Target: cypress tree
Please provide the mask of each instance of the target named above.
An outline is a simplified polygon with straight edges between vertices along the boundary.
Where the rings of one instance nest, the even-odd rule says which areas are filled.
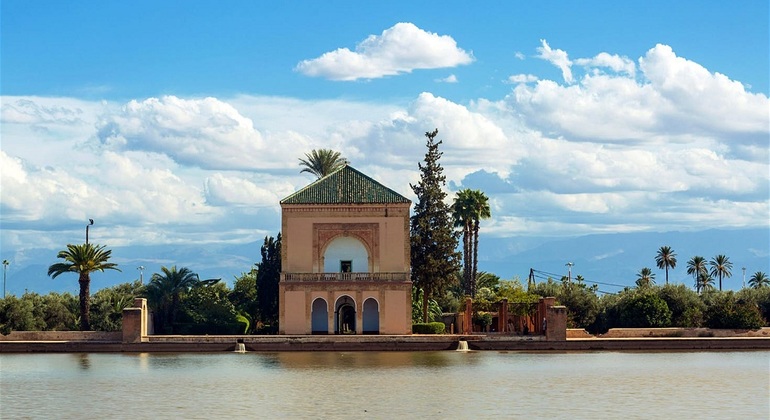
[[[428,302],[433,296],[440,295],[453,280],[454,275],[460,268],[460,254],[457,250],[459,232],[454,231],[452,214],[449,206],[445,202],[446,194],[443,189],[447,181],[439,161],[443,153],[439,152],[439,146],[443,141],[435,141],[438,130],[425,133],[427,150],[423,163],[417,163],[422,176],[417,185],[409,184],[418,199],[411,220],[410,238],[411,250],[412,280],[415,286],[423,290],[423,321],[428,322]]]
[[[256,264],[258,269],[256,282],[258,306],[261,319],[263,323],[275,326],[278,320],[278,286],[280,278],[281,266],[281,234],[279,233],[276,239],[266,236],[263,244],[261,248],[261,262]]]

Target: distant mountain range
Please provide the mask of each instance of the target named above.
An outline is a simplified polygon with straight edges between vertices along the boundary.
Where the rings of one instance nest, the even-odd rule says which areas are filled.
[[[717,254],[726,254],[733,264],[732,277],[723,281],[723,289],[741,289],[743,278],[742,267],[746,267],[746,282],[756,270],[770,274],[770,229],[743,229],[738,230],[710,230],[694,232],[635,233],[599,234],[568,238],[526,237],[498,238],[490,237],[481,232],[479,251],[479,270],[491,272],[506,280],[517,276],[525,283],[531,267],[538,271],[538,282],[550,275],[557,280],[568,273],[567,262],[573,263],[571,270],[573,279],[579,274],[590,284],[597,282],[601,291],[616,292],[627,286],[633,286],[638,272],[644,267],[652,268],[657,285],[665,283],[665,274],[655,266],[655,254],[661,246],[671,246],[679,259],[676,268],[670,271],[670,282],[692,286],[692,277],[686,274],[686,262],[697,254],[709,260]],[[144,266],[143,279],[146,283],[154,272],[159,272],[161,266],[187,267],[200,275],[201,279],[220,278],[231,284],[234,278],[252,269],[254,264],[260,260],[261,241],[243,244],[220,244],[165,246],[113,247],[113,262],[117,262],[122,272],[109,271],[92,275],[91,292],[120,283],[138,280],[140,276],[139,266]],[[26,290],[46,294],[52,291],[78,293],[77,275],[63,275],[53,280],[46,275],[48,266],[56,261],[56,249],[29,249],[12,262],[7,271],[7,292],[19,296]]]

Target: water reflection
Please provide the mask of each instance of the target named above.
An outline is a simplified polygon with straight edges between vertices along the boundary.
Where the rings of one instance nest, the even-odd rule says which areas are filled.
[[[166,353],[108,354],[0,354],[0,418],[82,418],[84,406],[91,418],[219,418],[223,417],[322,418],[494,418],[498,417],[601,418],[684,418],[702,416],[713,418],[768,418],[770,352],[638,353],[507,353],[485,352],[462,353],[448,352],[331,352],[170,354]]]
[[[289,352],[285,353],[277,353],[267,356],[268,359],[274,359],[276,367],[291,369],[332,369],[336,370],[355,369],[392,369],[415,368],[425,369],[447,367],[458,363],[467,364],[469,360],[461,360],[446,352],[310,352]],[[265,357],[263,354],[257,357]]]
[[[74,355],[77,358],[79,367],[84,370],[88,370],[91,366],[91,362],[89,358],[89,354],[85,353],[79,353]]]

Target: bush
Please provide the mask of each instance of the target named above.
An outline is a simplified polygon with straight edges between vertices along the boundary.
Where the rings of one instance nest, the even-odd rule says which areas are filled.
[[[640,291],[628,295],[621,299],[619,306],[619,323],[621,327],[634,328],[655,328],[668,327],[671,323],[671,313],[665,301],[656,294],[652,292]]]
[[[759,308],[756,303],[744,298],[739,298],[731,291],[727,292],[710,292],[704,295],[704,299],[707,303],[707,309],[705,315],[706,327],[714,329],[760,329],[765,323]]]
[[[703,324],[703,314],[705,310],[705,305],[696,292],[681,284],[676,285],[670,284],[658,287],[658,296],[665,301],[671,312],[671,324],[674,326],[692,328],[701,327]]]
[[[429,323],[416,323],[412,325],[412,332],[415,334],[443,334],[445,331],[445,324],[442,322],[431,322]]]

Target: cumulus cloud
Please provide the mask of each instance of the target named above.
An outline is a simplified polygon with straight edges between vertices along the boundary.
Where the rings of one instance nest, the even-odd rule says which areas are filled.
[[[739,134],[756,143],[766,143],[770,105],[765,95],[747,92],[741,84],[718,73],[712,73],[697,63],[676,56],[669,46],[657,45],[639,60],[643,79],[638,81],[631,72],[631,67],[615,56],[598,54],[604,62],[615,61],[618,69],[626,69],[617,74],[587,74],[575,84],[564,85],[550,80],[540,80],[534,86],[519,84],[508,98],[509,103],[516,113],[524,114],[531,126],[553,135],[560,135],[587,141],[640,142],[673,143],[708,142],[717,137],[725,139]],[[598,60],[594,58],[583,63],[594,65]]]
[[[537,47],[538,57],[549,62],[561,70],[564,81],[568,83],[573,83],[573,78],[571,69],[572,63],[569,59],[567,52],[559,49],[553,50],[548,44],[546,40],[541,39],[541,47]]]
[[[617,55],[613,55],[603,52],[592,58],[584,58],[576,59],[575,63],[584,67],[599,68],[608,68],[617,73],[624,73],[632,77],[634,77],[636,73],[636,66],[634,62],[626,57],[622,57]]]
[[[452,67],[471,63],[474,59],[472,54],[458,47],[456,41],[450,36],[424,31],[413,24],[401,22],[377,35],[371,35],[357,45],[354,51],[344,48],[325,53],[318,58],[300,61],[295,70],[307,76],[324,78],[341,81],[352,81],[360,79],[371,79],[411,72],[416,69],[430,69]]]
[[[464,187],[486,190],[494,202],[493,218],[485,226],[492,235],[570,233],[680,229],[689,226],[728,227],[767,226],[768,190],[770,186],[767,140],[770,103],[765,95],[748,92],[743,84],[676,55],[669,46],[652,46],[636,63],[609,52],[570,61],[566,52],[549,48],[543,40],[541,55],[568,67],[572,80],[550,80],[538,74],[516,74],[501,83],[510,92],[503,100],[480,98],[464,103],[430,92],[419,93],[409,103],[246,96],[227,98],[145,98],[123,103],[79,102],[65,98],[3,98],[1,166],[3,239],[16,235],[5,223],[34,224],[41,220],[58,223],[95,217],[122,241],[141,240],[163,243],[194,237],[197,232],[208,231],[240,240],[275,230],[279,223],[278,200],[314,180],[300,172],[297,158],[313,148],[339,149],[358,169],[412,199],[410,184],[418,181],[417,163],[425,156],[425,132],[438,127],[449,193]]]

